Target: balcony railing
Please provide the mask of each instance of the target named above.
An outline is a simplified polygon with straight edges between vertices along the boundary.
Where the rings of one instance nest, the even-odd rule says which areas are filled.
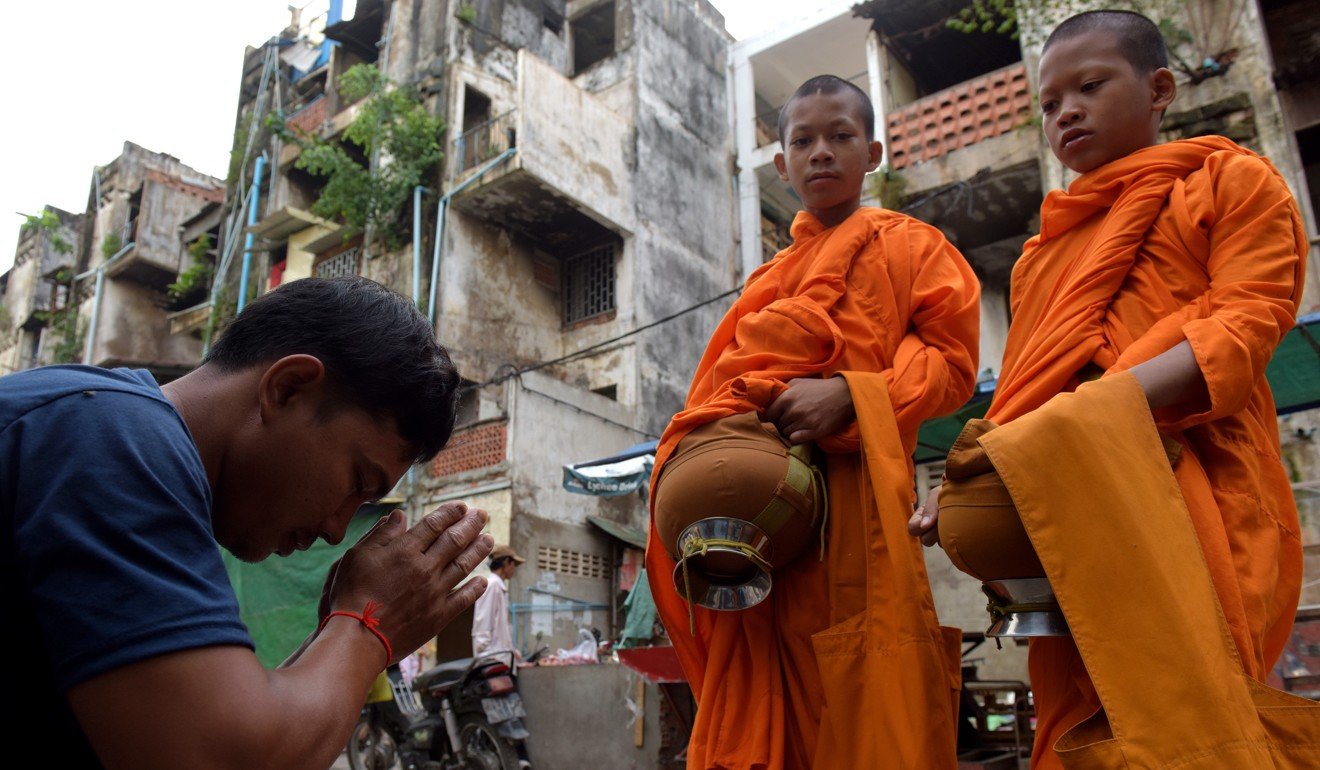
[[[516,146],[516,110],[510,110],[468,130],[454,140],[450,160],[450,181],[458,180],[469,171],[496,157],[509,148]]]
[[[1016,63],[919,100],[888,115],[889,156],[892,169],[900,169],[945,155],[954,151],[1009,132],[1025,124],[1030,119],[1032,104],[1024,63]]]

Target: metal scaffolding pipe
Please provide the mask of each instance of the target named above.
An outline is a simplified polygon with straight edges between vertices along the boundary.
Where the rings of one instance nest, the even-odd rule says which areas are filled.
[[[241,312],[245,307],[250,271],[254,235],[251,230],[257,221],[259,194],[263,171],[266,161],[266,156],[264,151],[256,160],[249,204],[247,231],[245,235],[244,252],[241,270],[239,293],[237,300],[237,312]]]
[[[96,281],[93,294],[93,303],[83,358],[83,363],[90,365],[98,326],[101,299],[104,283],[104,274],[106,269],[134,247],[135,243],[130,241],[113,255],[98,266],[75,276],[74,283],[86,278],[94,273],[96,277]],[[74,297],[70,297],[71,303]]]

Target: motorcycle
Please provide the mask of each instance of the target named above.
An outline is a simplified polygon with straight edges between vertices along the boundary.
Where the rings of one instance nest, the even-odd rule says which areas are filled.
[[[387,670],[388,690],[376,687],[351,735],[347,749],[347,761],[353,770],[391,770],[400,766],[405,770],[516,770],[531,767],[520,755],[522,743],[529,735],[522,718],[526,716],[517,687],[512,652],[445,662],[418,675],[411,683],[405,681],[396,665]]]

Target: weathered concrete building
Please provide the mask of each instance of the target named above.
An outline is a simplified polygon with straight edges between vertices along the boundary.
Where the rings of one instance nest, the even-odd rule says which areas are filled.
[[[13,265],[0,278],[0,375],[57,361],[55,349],[62,342],[50,328],[51,314],[64,310],[68,301],[71,272],[75,265],[74,253],[81,235],[83,216],[46,205],[42,213],[54,216],[58,224],[51,230],[26,225],[20,229]]]
[[[334,3],[323,20],[300,18],[266,47],[248,49],[237,123],[239,136],[220,249],[220,301],[302,277],[361,274],[416,298],[467,382],[452,443],[427,467],[408,475],[390,498],[416,516],[451,498],[488,510],[492,534],[529,558],[511,583],[516,642],[526,650],[572,646],[583,627],[612,639],[620,624],[619,601],[636,578],[641,552],[615,536],[642,532],[647,510],[639,494],[603,498],[573,494],[562,488],[563,465],[605,456],[656,437],[680,405],[704,341],[736,284],[725,71],[728,37],[721,17],[703,0],[514,0],[474,3],[447,0],[360,0],[350,19]],[[345,223],[311,213],[327,181],[297,167],[305,145],[264,131],[264,115],[278,110],[288,127],[334,141],[365,106],[338,93],[344,74],[355,63],[373,63],[394,85],[414,89],[430,115],[444,118],[443,160],[422,183],[394,235],[407,246],[391,248],[381,232],[346,235]],[[674,320],[660,321],[707,298],[720,298]],[[440,656],[462,655],[462,633]],[[248,288],[239,289],[242,262],[250,264]]]
[[[26,226],[21,230],[14,266],[4,275],[5,306],[12,321],[0,341],[0,362],[5,372],[53,363],[88,363],[102,366],[147,368],[162,382],[179,376],[198,364],[201,338],[170,322],[173,312],[200,298],[214,256],[207,252],[216,237],[215,215],[224,196],[221,182],[183,165],[178,159],[125,142],[121,156],[94,170],[86,212],[75,214],[47,207],[60,223],[54,229]]]
[[[223,182],[193,169],[173,157],[125,141],[122,155],[94,171],[84,231],[78,254],[80,314],[86,337],[83,364],[145,368],[163,382],[192,370],[200,358],[201,338],[170,323],[168,316],[184,301],[196,298],[197,291],[169,292],[190,271],[204,273],[214,256],[196,247],[203,234],[211,244],[216,236],[215,227],[188,233],[193,239],[185,242],[185,225],[196,224],[200,214],[215,210],[223,199]]]

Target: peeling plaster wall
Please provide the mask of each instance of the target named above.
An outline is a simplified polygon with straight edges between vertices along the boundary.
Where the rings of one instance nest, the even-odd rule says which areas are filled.
[[[455,14],[466,0],[448,0],[444,22],[449,34],[449,54],[446,58],[451,61],[458,60],[513,79],[514,52],[524,48],[566,76],[569,71],[568,26],[566,20],[558,35],[547,27],[543,20],[542,3],[538,0],[486,0],[465,3],[477,10],[474,22],[461,21]]]
[[[720,19],[705,6],[679,0],[654,0],[634,4],[637,96],[636,124],[638,215],[636,238],[637,282],[633,299],[638,324],[648,323],[733,288],[736,284],[735,206],[732,185],[732,139],[727,122],[728,99],[725,66],[729,39]],[[658,435],[672,414],[681,408],[691,377],[708,337],[732,299],[727,299],[639,336],[639,426]]]
[[[450,213],[446,226],[448,243],[443,259],[439,295],[440,316],[437,326],[442,344],[448,346],[463,376],[481,381],[492,376],[500,365],[508,363],[524,364],[560,356],[561,314],[557,292],[536,282],[533,271],[534,251],[509,233],[482,221],[455,211]]]
[[[562,488],[562,468],[564,464],[606,457],[647,438],[643,433],[622,427],[631,419],[630,408],[604,397],[566,384],[554,377],[531,372],[510,383],[510,457],[516,460],[511,469],[515,512],[566,524],[585,524],[587,514],[606,515],[633,526],[642,526],[645,510],[628,504],[623,511],[609,498],[570,493]]]
[[[624,427],[632,417],[630,408],[540,373],[528,373],[507,385],[510,418],[509,449],[512,492],[510,543],[531,562],[521,568],[514,581],[514,601],[527,601],[524,590],[531,585],[556,586],[555,592],[587,603],[610,604],[611,581],[600,578],[541,570],[537,558],[540,548],[560,549],[612,560],[613,541],[586,520],[589,515],[601,516],[634,527],[643,527],[647,514],[645,505],[638,494],[615,497],[597,497],[570,493],[562,488],[562,465],[608,456],[647,437]],[[521,631],[528,645],[538,628],[549,644],[567,646],[575,638],[579,625],[595,626],[608,635],[610,621],[608,608],[584,611],[537,614],[539,626],[527,625]]]
[[[180,373],[194,367],[201,358],[201,341],[190,335],[170,335],[168,323],[159,305],[160,292],[131,281],[107,278],[103,285],[99,319],[91,360],[98,366],[143,366],[157,371]],[[82,307],[89,321],[92,303],[90,299]]]
[[[10,321],[13,328],[24,322],[31,313],[38,296],[38,284],[40,277],[40,262],[34,258],[20,262],[16,261],[9,271],[6,291],[3,300],[5,311],[11,315]]]
[[[634,227],[634,201],[628,147],[633,139],[627,120],[556,72],[551,67],[525,52],[520,52],[517,89],[518,162],[531,173],[584,204],[618,228],[630,232]]]

